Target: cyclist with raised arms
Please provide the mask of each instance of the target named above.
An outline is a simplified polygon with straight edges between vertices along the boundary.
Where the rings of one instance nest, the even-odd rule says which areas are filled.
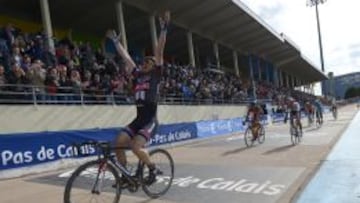
[[[163,67],[163,53],[166,41],[167,30],[170,20],[170,12],[167,11],[163,16],[159,17],[159,21],[161,29],[156,49],[153,57],[145,57],[142,65],[137,67],[133,60],[130,56],[128,52],[118,40],[118,38],[114,32],[108,32],[107,37],[113,40],[118,54],[121,56],[125,63],[125,70],[133,82],[133,87],[137,112],[137,115],[135,119],[121,131],[116,140],[116,146],[121,147],[131,147],[132,152],[149,168],[149,172],[148,184],[152,184],[156,179],[156,175],[155,173],[156,167],[150,160],[148,153],[143,149],[145,145],[151,138],[154,135],[158,125],[157,118],[157,101],[159,89],[159,84]],[[118,149],[116,152],[117,159],[122,165],[126,166],[127,161],[125,153],[123,149]]]

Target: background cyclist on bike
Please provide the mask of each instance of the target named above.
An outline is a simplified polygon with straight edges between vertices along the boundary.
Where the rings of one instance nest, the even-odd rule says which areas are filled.
[[[121,56],[125,63],[125,69],[133,82],[133,86],[137,113],[136,118],[127,126],[121,131],[116,140],[116,145],[120,147],[130,147],[134,154],[148,167],[150,172],[147,183],[152,184],[156,179],[156,167],[151,161],[147,152],[143,149],[145,145],[155,133],[158,125],[157,118],[157,102],[159,87],[163,65],[163,52],[165,48],[167,29],[170,19],[170,13],[166,11],[163,16],[159,17],[159,21],[161,30],[155,52],[153,57],[145,57],[142,65],[137,67],[128,52],[119,41],[114,32],[108,32],[107,37],[113,40],[119,55]],[[123,149],[118,149],[116,153],[117,158],[120,163],[125,166],[127,161],[125,153]]]
[[[334,118],[337,114],[337,106],[336,99],[334,98],[332,98],[331,103],[331,112],[333,112]]]
[[[290,112],[290,123],[293,127],[294,123],[293,124],[295,118],[296,122],[296,123],[299,127],[301,132],[302,132],[301,113],[301,108],[299,102],[297,102],[294,98],[290,97],[287,100],[287,107],[289,114]],[[286,112],[285,121],[286,122],[288,114]]]
[[[310,102],[311,101],[307,101],[305,104],[304,108],[308,118],[309,123],[310,125],[313,121],[315,108]]]
[[[261,120],[261,115],[263,115],[263,110],[260,105],[257,104],[257,101],[254,101],[250,103],[247,113],[245,121],[251,121],[250,126],[251,124],[251,129],[253,137],[252,141],[254,141],[257,139],[260,127],[261,127],[260,118]]]
[[[314,105],[316,109],[315,108],[316,112],[316,118],[320,120],[319,121],[322,125],[323,121],[323,118],[322,105],[319,99],[315,99],[314,101]]]

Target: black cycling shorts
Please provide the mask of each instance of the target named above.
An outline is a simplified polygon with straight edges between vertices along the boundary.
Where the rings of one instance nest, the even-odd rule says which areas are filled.
[[[155,104],[148,103],[146,104],[142,104],[137,106],[137,117],[123,130],[126,132],[131,136],[129,137],[133,137],[137,135],[142,135],[148,142],[152,136],[154,136],[158,127],[158,123],[156,115],[157,109],[157,105]]]

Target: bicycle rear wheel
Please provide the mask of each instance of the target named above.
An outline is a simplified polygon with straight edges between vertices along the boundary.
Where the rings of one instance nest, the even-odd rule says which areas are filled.
[[[119,184],[117,184],[119,181],[119,176],[116,170],[112,164],[108,164],[106,160],[95,160],[86,163],[82,165],[73,172],[71,176],[68,180],[65,187],[64,198],[64,203],[77,203],[104,202],[115,203],[119,202],[121,191]]]
[[[157,198],[165,194],[171,187],[174,176],[174,162],[170,154],[166,150],[162,149],[156,149],[149,152],[151,162],[155,164],[156,168],[156,181],[149,185],[145,183],[149,175],[149,169],[143,162],[141,166],[142,170],[141,177],[142,187],[143,191],[151,198]]]
[[[264,143],[265,139],[265,128],[261,125],[260,129],[259,130],[259,135],[258,139],[257,139],[259,144],[260,144]]]
[[[245,132],[244,135],[244,140],[247,147],[251,147],[252,146],[254,142],[253,141],[253,136],[252,131],[250,127],[248,127]]]
[[[299,144],[301,140],[300,135],[301,137],[300,132],[301,131],[297,128],[299,127],[291,126],[291,131],[290,129],[291,137],[291,141],[293,145],[295,145]]]

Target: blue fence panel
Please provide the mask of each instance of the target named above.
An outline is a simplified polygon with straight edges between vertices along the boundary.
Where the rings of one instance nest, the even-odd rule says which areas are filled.
[[[149,144],[150,146],[154,146],[162,144],[165,144],[193,139],[197,137],[197,131],[196,124],[194,123],[181,123],[179,124],[173,124],[160,126],[155,136],[150,140]]]
[[[243,131],[243,128],[242,123],[243,119],[241,118],[235,118],[237,119],[222,120],[204,121],[198,122],[196,123],[198,135],[198,137],[207,137],[219,135],[229,134],[235,132]]]
[[[76,149],[72,147],[72,144],[79,143],[89,140],[113,140],[117,131],[116,129],[96,129],[92,130],[73,131],[51,132],[29,133],[3,135],[0,136],[0,170],[4,169],[15,168],[34,165],[48,162],[64,158],[72,157],[78,155]],[[95,149],[90,146],[85,146],[80,150],[84,150],[81,152],[88,154],[95,154]]]

